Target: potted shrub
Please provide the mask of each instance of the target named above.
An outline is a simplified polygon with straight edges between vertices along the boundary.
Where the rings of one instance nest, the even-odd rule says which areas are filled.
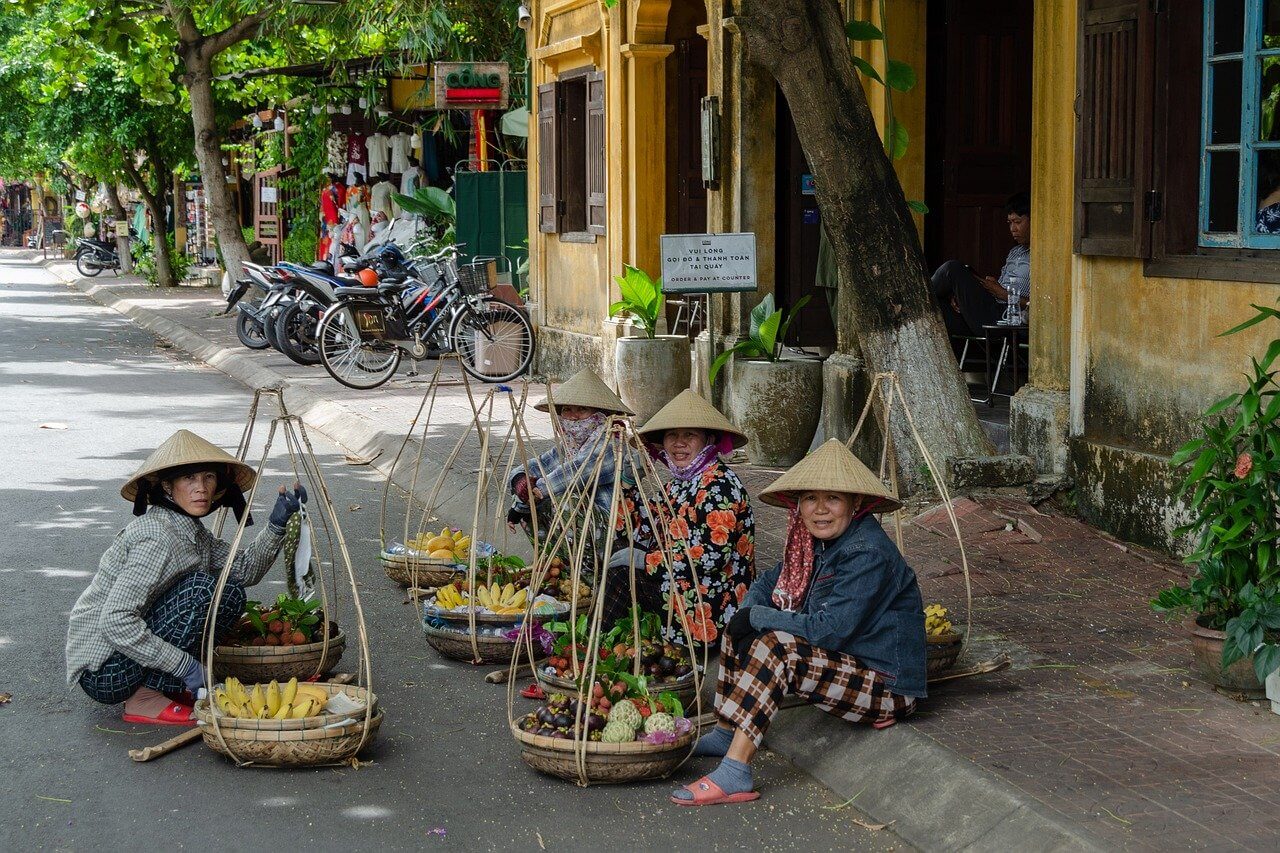
[[[1272,341],[1262,361],[1253,358],[1246,388],[1215,403],[1204,414],[1203,436],[1184,445],[1170,460],[1175,467],[1190,466],[1178,495],[1188,497],[1191,521],[1176,531],[1194,536],[1194,551],[1184,559],[1197,570],[1190,582],[1163,591],[1151,604],[1159,612],[1187,613],[1197,665],[1207,679],[1228,692],[1258,696],[1267,677],[1280,666],[1280,522],[1276,478],[1280,470],[1280,389],[1272,366],[1280,355],[1280,339]],[[1254,305],[1259,314],[1222,335],[1233,334],[1270,318],[1280,319],[1280,311]]]
[[[788,328],[797,313],[810,300],[807,296],[798,301],[787,315],[780,309],[775,310],[773,295],[769,294],[751,311],[749,335],[718,356],[711,365],[708,379],[713,386],[721,369],[732,359],[726,395],[726,415],[750,438],[745,450],[751,463],[774,467],[785,467],[796,463],[804,456],[813,440],[821,412],[822,382],[822,361],[813,357],[783,358],[782,346]]]
[[[615,377],[620,398],[635,414],[635,424],[642,425],[667,403],[690,385],[691,372],[689,340],[683,335],[656,335],[658,321],[664,309],[665,301],[660,278],[655,280],[638,268],[626,264],[624,275],[615,277],[620,289],[621,299],[610,306],[610,318],[626,314],[643,333],[639,336],[619,338],[615,349]]]

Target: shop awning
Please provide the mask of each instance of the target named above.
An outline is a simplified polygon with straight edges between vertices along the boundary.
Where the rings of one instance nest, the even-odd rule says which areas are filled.
[[[362,72],[377,68],[385,70],[390,65],[411,61],[410,53],[406,51],[397,56],[393,54],[362,57],[335,62],[321,62],[250,69],[219,75],[214,79],[225,81],[249,79],[270,76],[280,76],[304,78],[322,78],[331,76],[335,71]]]
[[[504,136],[517,136],[527,138],[530,116],[529,108],[525,106],[508,112],[502,116],[500,126],[501,131]]]

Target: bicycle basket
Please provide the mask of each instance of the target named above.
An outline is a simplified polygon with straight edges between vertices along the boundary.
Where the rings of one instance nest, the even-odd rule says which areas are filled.
[[[497,277],[496,261],[486,260],[459,266],[458,271],[459,287],[466,296],[479,296],[490,291],[496,283]]]

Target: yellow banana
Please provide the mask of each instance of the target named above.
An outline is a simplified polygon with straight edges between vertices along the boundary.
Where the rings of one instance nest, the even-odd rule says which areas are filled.
[[[480,604],[487,608],[491,608],[495,605],[490,595],[487,587],[480,585],[477,590],[477,596]]]
[[[248,704],[242,703],[237,708],[234,716],[251,719],[256,717],[256,715],[252,709]]]
[[[293,708],[290,713],[290,717],[294,719],[301,719],[311,715],[311,709],[315,703],[313,699],[308,697],[300,700],[299,704]]]
[[[282,698],[279,685],[277,681],[273,679],[268,684],[266,690],[266,704],[267,712],[270,716],[274,717],[282,705]]]
[[[288,719],[293,705],[281,704],[275,712],[271,714],[271,719]]]
[[[527,602],[528,598],[528,588],[526,587],[516,592],[513,597],[511,604],[517,608],[523,609]]]
[[[260,718],[264,717],[266,709],[266,701],[260,684],[256,684],[249,696],[249,704],[253,712],[254,716]]]
[[[502,589],[501,596],[503,604],[510,604],[513,600],[515,596],[515,592],[514,583],[508,582]]]
[[[295,706],[306,698],[308,698],[319,705],[323,705],[327,703],[329,695],[325,689],[315,685],[300,685],[297,698],[296,697]]]
[[[293,677],[283,688],[281,698],[281,704],[286,704],[291,705],[296,697],[299,684],[297,678]]]

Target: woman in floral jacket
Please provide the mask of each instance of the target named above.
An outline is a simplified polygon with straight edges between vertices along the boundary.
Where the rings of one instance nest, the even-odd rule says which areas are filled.
[[[655,459],[665,464],[671,475],[662,495],[646,495],[650,506],[638,512],[641,497],[635,488],[626,489],[618,534],[630,537],[630,547],[618,551],[610,562],[606,620],[625,615],[632,604],[628,566],[635,567],[637,602],[642,610],[672,616],[664,631],[669,642],[685,642],[680,620],[687,620],[690,635],[695,642],[717,647],[720,633],[737,608],[755,576],[754,555],[754,520],[746,488],[721,458],[747,441],[720,412],[692,391],[686,390],[660,410],[639,432]],[[659,515],[665,519],[665,529],[654,530],[653,518]]]

